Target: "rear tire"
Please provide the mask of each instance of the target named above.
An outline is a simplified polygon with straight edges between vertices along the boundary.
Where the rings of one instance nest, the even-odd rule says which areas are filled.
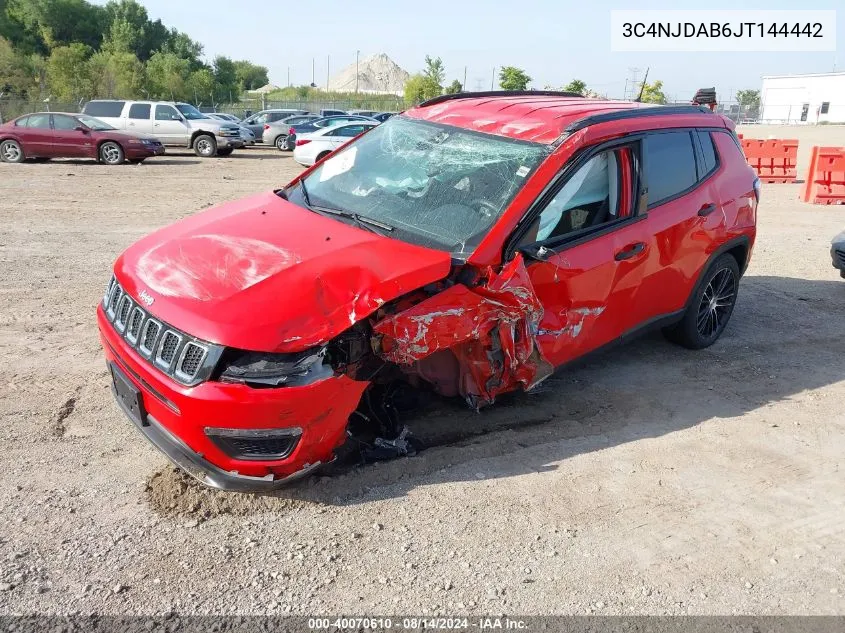
[[[233,148],[224,148],[222,149],[218,149],[217,152],[217,156],[220,157],[225,157],[231,155],[233,151]]]
[[[214,157],[217,153],[217,145],[216,140],[213,136],[206,134],[200,134],[194,141],[193,147],[196,155],[202,157]]]
[[[671,341],[690,349],[703,349],[715,343],[723,332],[732,314],[736,301],[740,276],[739,267],[735,258],[729,254],[723,254],[716,259],[704,273],[682,318],[678,323],[663,330],[664,335]]]
[[[123,164],[125,157],[124,151],[118,143],[111,141],[106,141],[99,147],[99,154],[100,162],[106,165],[118,165]]]
[[[9,163],[19,163],[23,161],[25,157],[23,150],[19,143],[16,141],[9,139],[0,143],[0,160]]]
[[[287,137],[278,136],[274,142],[275,147],[280,151],[285,151],[287,148]]]
[[[318,162],[322,160],[332,152],[329,151],[323,151],[325,152],[321,152],[316,158],[316,162]]]

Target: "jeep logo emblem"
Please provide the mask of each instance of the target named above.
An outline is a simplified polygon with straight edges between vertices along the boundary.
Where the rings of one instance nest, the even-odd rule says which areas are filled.
[[[155,299],[145,290],[141,290],[139,293],[139,297],[142,302],[148,307],[152,305]]]

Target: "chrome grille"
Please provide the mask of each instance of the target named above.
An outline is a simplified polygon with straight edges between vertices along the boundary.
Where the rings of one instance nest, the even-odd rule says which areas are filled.
[[[222,351],[221,347],[206,343],[170,327],[153,317],[124,291],[116,279],[112,278],[103,297],[103,307],[106,315],[114,328],[138,353],[165,373],[186,385],[194,385],[208,378]]]
[[[164,334],[161,341],[158,346],[158,350],[156,356],[156,363],[163,367],[171,367],[177,351],[181,342],[182,337],[171,330],[167,330]]]
[[[156,321],[152,319],[149,319],[143,329],[143,336],[139,348],[143,355],[150,357],[155,347],[155,343],[161,330],[160,324]]]
[[[141,308],[136,306],[131,314],[125,335],[128,341],[133,344],[137,343],[140,333],[145,314]]]
[[[206,349],[189,341],[184,347],[176,372],[184,376],[195,376],[206,355]]]

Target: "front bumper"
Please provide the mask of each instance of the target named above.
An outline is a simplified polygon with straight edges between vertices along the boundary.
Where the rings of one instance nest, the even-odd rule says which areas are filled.
[[[127,159],[134,159],[158,156],[165,154],[165,148],[162,144],[154,146],[140,144],[127,144],[125,147],[125,154]]]
[[[345,441],[348,417],[357,406],[367,383],[354,381],[345,376],[333,376],[306,386],[257,389],[245,385],[207,381],[193,387],[180,385],[145,361],[114,329],[100,306],[97,311],[100,334],[106,357],[141,394],[143,414],[141,418],[131,415],[120,398],[116,398],[119,405],[147,439],[180,467],[206,485],[226,490],[249,491],[272,490],[308,473],[334,459],[334,450]],[[301,427],[302,433],[293,451],[284,459],[265,461],[236,459],[224,452],[206,433],[206,429],[275,429]]]
[[[244,146],[246,144],[241,137],[215,136],[218,148],[229,148],[236,149]]]

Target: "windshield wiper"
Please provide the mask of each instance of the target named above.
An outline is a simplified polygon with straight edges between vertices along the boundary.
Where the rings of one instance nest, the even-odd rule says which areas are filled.
[[[355,213],[329,207],[325,207],[316,205],[309,205],[312,209],[345,218],[353,221],[361,227],[376,233],[383,231],[391,232],[395,230],[393,226],[371,218]],[[380,231],[373,229],[380,229]]]
[[[333,215],[351,220],[361,227],[372,232],[379,234],[383,231],[390,232],[394,231],[395,227],[377,220],[363,216],[359,214],[338,209],[319,205],[315,205],[311,202],[304,180],[300,180],[299,183],[303,199],[308,208],[314,211]]]

